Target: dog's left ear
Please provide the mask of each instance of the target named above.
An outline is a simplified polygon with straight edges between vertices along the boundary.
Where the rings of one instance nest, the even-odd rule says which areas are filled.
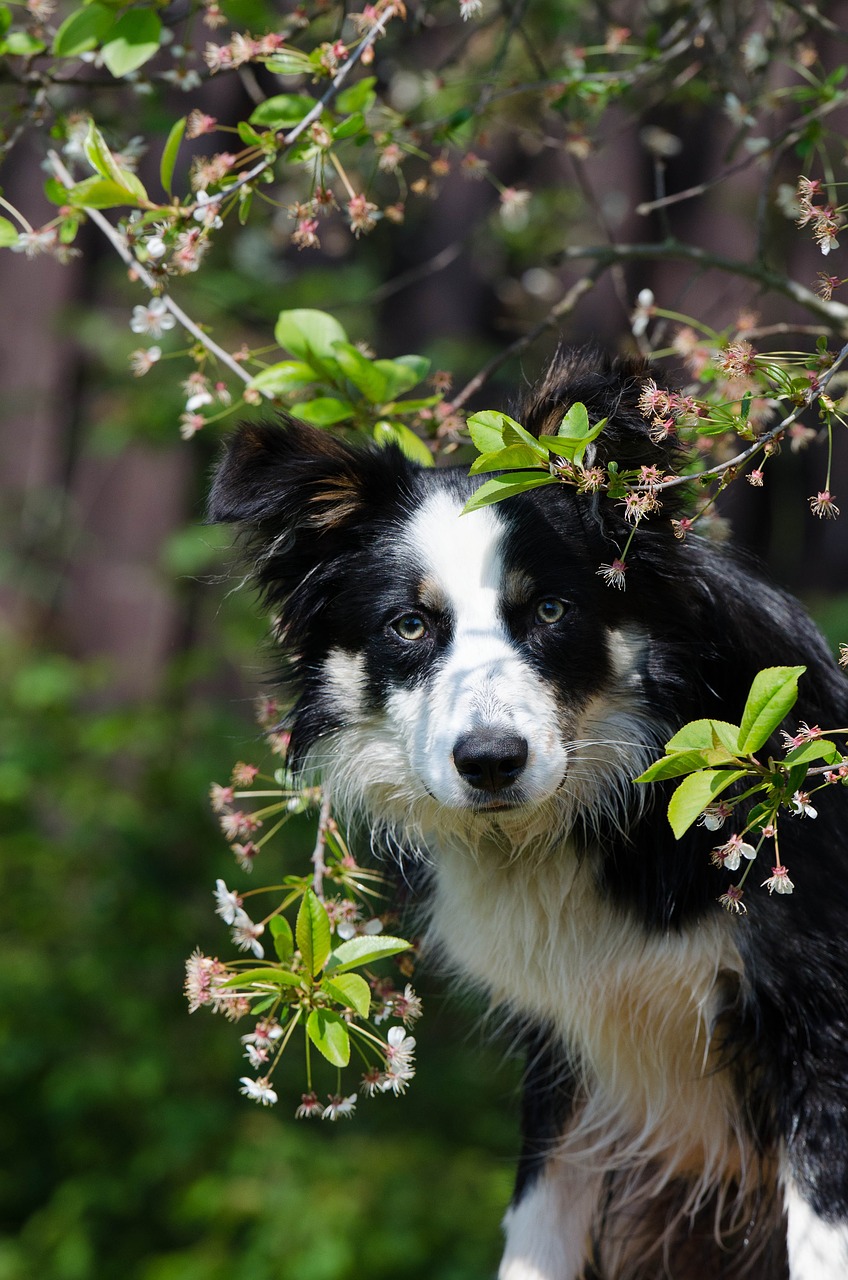
[[[622,470],[655,465],[664,473],[674,470],[680,447],[673,432],[663,435],[643,412],[639,402],[655,370],[640,357],[613,357],[599,351],[580,349],[558,353],[541,383],[532,392],[515,417],[535,436],[556,434],[565,412],[575,403],[585,404],[591,424],[606,419],[604,430],[594,443],[587,463],[605,465],[613,459]]]

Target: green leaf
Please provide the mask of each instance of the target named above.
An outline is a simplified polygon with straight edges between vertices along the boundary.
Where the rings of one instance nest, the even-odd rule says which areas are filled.
[[[671,797],[668,808],[668,817],[676,839],[680,838],[710,803],[729,786],[734,782],[747,776],[745,770],[704,770],[691,774],[680,783]]]
[[[269,984],[291,986],[301,986],[301,978],[296,974],[284,969],[268,967],[242,971],[221,984],[225,988],[238,988],[253,984]]]
[[[572,439],[586,439],[591,429],[586,408],[582,403],[578,402],[571,406],[564,416],[557,430],[557,436]]]
[[[472,440],[480,453],[485,454],[494,453],[506,447],[504,433],[507,425],[518,428],[519,424],[505,414],[495,411],[482,411],[469,417],[467,424]]]
[[[6,247],[17,242],[19,235],[19,229],[9,220],[0,216],[0,247]]]
[[[339,113],[344,114],[367,111],[374,103],[377,97],[373,90],[376,83],[376,77],[368,76],[345,89],[338,95],[335,101],[335,106]]]
[[[291,927],[287,919],[280,915],[270,918],[268,926],[278,958],[284,965],[291,961],[294,951],[294,939]]]
[[[137,69],[155,55],[159,49],[162,27],[160,19],[151,8],[130,8],[121,16],[113,29],[112,38],[102,46],[103,62],[114,77],[120,78]]]
[[[54,178],[51,177],[46,179],[43,188],[45,196],[51,203],[60,206],[68,204],[68,189],[65,185]]]
[[[294,48],[286,48],[277,51],[272,57],[266,59],[265,64],[268,69],[279,75],[300,75],[310,71],[313,65],[308,55]]]
[[[296,939],[305,965],[309,973],[314,977],[323,968],[331,949],[329,918],[325,908],[312,889],[308,888],[305,894],[298,913],[296,924]]]
[[[76,207],[101,209],[119,207],[128,205],[136,207],[141,203],[136,193],[112,181],[95,176],[78,183],[67,191],[65,203]]]
[[[393,400],[419,383],[429,373],[430,361],[424,357],[413,355],[407,355],[388,360],[374,360],[375,367],[387,377],[386,398]]]
[[[322,1055],[334,1066],[343,1067],[347,1065],[350,1059],[350,1039],[347,1027],[341,1016],[331,1010],[319,1008],[313,1010],[307,1019],[306,1028],[308,1036]]]
[[[337,975],[409,949],[410,943],[402,939],[385,935],[360,936],[341,943],[329,956],[326,966],[326,972],[334,981]]]
[[[114,20],[114,13],[106,6],[96,3],[92,3],[69,14],[61,24],[56,32],[52,46],[53,54],[63,57],[70,57],[94,49],[104,36],[112,27]]]
[[[733,758],[723,749],[706,749],[678,751],[667,755],[653,764],[633,781],[645,783],[663,780],[691,773],[706,767],[727,763]]]
[[[162,186],[170,197],[171,193],[173,174],[178,152],[185,130],[187,117],[183,117],[175,122],[170,131],[163,151],[160,166],[160,178]]]
[[[293,94],[282,94],[269,97],[253,111],[249,118],[251,124],[279,129],[294,125],[304,118],[316,105],[315,100],[309,96]]]
[[[7,5],[0,5],[0,37],[6,33],[11,25],[12,19],[12,15],[10,10]]]
[[[798,679],[806,670],[805,666],[790,667],[771,667],[760,671],[754,679],[742,717],[738,746],[740,753],[751,754],[760,749],[787,714],[796,701]]]
[[[746,823],[746,827],[750,827],[760,830],[766,825],[773,821],[776,814],[777,807],[773,801],[769,802],[763,802],[753,806],[747,815]]]
[[[375,424],[373,431],[373,437],[378,444],[383,445],[395,443],[407,457],[421,465],[430,467],[434,466],[434,458],[424,441],[419,438],[406,424],[398,421],[382,420]]]
[[[588,414],[584,405],[578,402],[571,406],[560,424],[556,436],[542,436],[539,442],[544,445],[549,453],[554,453],[577,464],[581,464],[588,445],[601,434],[607,422],[606,418],[600,420],[593,425],[589,423]]]
[[[387,399],[388,378],[385,373],[376,368],[375,363],[362,354],[355,346],[346,342],[335,342],[333,346],[334,356],[345,376],[365,397],[371,404],[381,404]]]
[[[385,413],[398,414],[416,413],[424,409],[432,407],[441,402],[443,398],[439,393],[432,396],[416,399],[394,400],[383,405]]]
[[[332,129],[332,136],[335,141],[343,140],[361,133],[365,125],[365,119],[362,113],[357,112],[348,117]]]
[[[262,144],[262,136],[245,121],[239,121],[237,125],[237,131],[240,139],[245,146],[254,146]]]
[[[92,120],[89,124],[89,128],[84,144],[85,155],[92,167],[104,178],[129,191],[139,200],[145,200],[148,195],[139,179],[128,170],[119,166],[100,132]]]
[[[298,361],[285,361],[270,366],[254,376],[248,385],[267,395],[282,395],[294,390],[298,390],[316,381],[318,376],[315,370],[308,364]]]
[[[15,56],[30,57],[45,50],[46,46],[45,42],[25,31],[10,31],[2,44],[2,51]]]
[[[341,1004],[354,1009],[363,1018],[367,1018],[370,1012],[371,996],[371,990],[366,980],[356,973],[342,973],[331,978],[325,978],[321,984],[321,989]]]
[[[523,492],[546,485],[560,483],[554,476],[528,472],[509,472],[495,477],[481,486],[467,501],[461,514],[465,514]]]
[[[308,309],[295,309],[280,312],[274,329],[275,339],[279,345],[300,359],[309,362],[311,357],[316,356],[320,359],[334,359],[334,346],[336,342],[347,343],[347,335],[339,322],[333,317],[323,311]]]
[[[314,425],[326,427],[351,419],[354,415],[354,407],[349,401],[331,397],[318,397],[311,400],[292,405],[290,410],[292,415]]]
[[[469,474],[474,475],[496,471],[513,470],[521,468],[531,468],[538,469],[539,465],[538,455],[523,444],[513,444],[494,453],[480,454],[469,469]]]
[[[821,759],[826,763],[831,765],[841,763],[843,756],[839,747],[831,741],[826,739],[816,739],[802,744],[792,750],[786,755],[784,763],[792,766],[800,764],[808,764]]]
[[[723,746],[731,753],[736,753],[739,734],[739,727],[728,722],[709,719],[702,719],[687,723],[670,739],[666,746],[666,752],[678,752],[688,750],[699,750]]]

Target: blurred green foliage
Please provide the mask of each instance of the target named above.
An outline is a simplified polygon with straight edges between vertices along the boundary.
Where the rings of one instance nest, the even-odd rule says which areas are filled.
[[[0,1280],[225,1280],[346,1280],[361,1276],[459,1280],[486,1275],[496,1262],[500,1217],[509,1198],[517,1075],[498,1050],[482,1045],[476,1017],[424,984],[427,1017],[420,1031],[420,1075],[407,1097],[364,1102],[354,1123],[335,1126],[294,1120],[300,1062],[275,1113],[261,1111],[237,1093],[241,1030],[201,1012],[189,1018],[181,993],[184,958],[196,943],[213,953],[230,945],[212,910],[211,888],[218,874],[241,884],[205,802],[210,779],[225,779],[235,759],[257,751],[253,726],[175,675],[160,702],[137,708],[99,709],[104,673],[55,655],[17,652],[7,643],[1,655],[6,676],[0,713],[0,807],[4,928],[0,950],[0,1151],[0,1202],[3,1206]]]

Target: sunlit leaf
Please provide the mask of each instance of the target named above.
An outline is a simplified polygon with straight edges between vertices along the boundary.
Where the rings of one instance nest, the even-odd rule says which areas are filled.
[[[94,3],[75,10],[66,17],[57,30],[52,45],[52,51],[56,56],[69,57],[94,49],[112,27],[115,20],[113,11],[101,4]]]
[[[684,725],[666,744],[666,752],[678,752],[692,749],[696,750],[705,749],[722,745],[731,753],[736,753],[739,734],[739,727],[728,722],[710,719],[700,719]]]
[[[672,795],[668,808],[668,818],[676,838],[680,839],[685,832],[715,798],[734,782],[746,776],[745,770],[703,770],[686,776]]]
[[[160,179],[164,190],[170,195],[171,193],[173,174],[178,152],[185,130],[187,117],[183,117],[175,122],[170,131],[163,151],[160,166]]]
[[[102,45],[103,62],[114,77],[119,78],[136,70],[156,54],[159,48],[162,28],[160,18],[151,8],[130,8],[118,20],[113,29],[110,40]]]
[[[299,390],[316,381],[318,375],[310,365],[300,361],[285,361],[270,366],[254,376],[248,385],[270,396],[281,395],[294,390]]]
[[[367,1018],[370,1012],[371,996],[371,990],[366,980],[356,973],[340,973],[331,977],[326,977],[321,984],[321,989],[338,1002],[353,1009],[363,1018]]]
[[[560,483],[555,476],[541,475],[530,472],[510,472],[493,478],[482,485],[466,502],[462,514],[468,513],[482,507],[496,503],[514,495],[547,485]]]
[[[354,415],[354,406],[348,401],[332,397],[318,397],[311,400],[291,405],[291,411],[292,415],[317,426],[327,427],[351,419]]]
[[[291,927],[287,919],[283,915],[272,916],[268,924],[268,929],[272,937],[277,957],[283,964],[287,964],[292,958],[294,950],[294,939]]]
[[[279,345],[298,358],[309,362],[311,356],[328,359],[335,358],[334,344],[338,342],[347,343],[347,335],[340,323],[332,316],[322,311],[310,309],[294,309],[280,312],[274,330],[275,338]]]
[[[339,974],[410,949],[410,943],[400,938],[385,935],[356,937],[340,944],[329,956],[326,966],[326,974],[334,978]]]
[[[323,968],[331,949],[331,936],[329,919],[325,908],[312,889],[307,888],[297,916],[295,935],[307,971],[314,976]]]
[[[335,99],[335,109],[342,114],[367,111],[377,99],[373,89],[376,84],[376,77],[368,76],[341,91]]]
[[[378,444],[395,443],[407,457],[421,465],[429,467],[434,465],[434,458],[426,443],[422,440],[404,423],[393,420],[382,420],[375,424],[373,431],[373,437]]]
[[[19,235],[19,229],[9,220],[0,216],[0,247],[6,247],[17,242]]]
[[[798,679],[806,670],[805,666],[789,667],[771,667],[760,671],[754,679],[742,716],[739,738],[739,751],[743,754],[751,754],[760,749],[779,725],[797,700]]]
[[[253,111],[249,118],[251,124],[279,129],[298,124],[315,106],[315,101],[306,95],[290,94],[282,94],[269,97]]]
[[[346,1066],[350,1059],[350,1036],[343,1018],[332,1010],[320,1008],[312,1011],[307,1019],[306,1028],[309,1038],[325,1058],[333,1065],[339,1067]]]

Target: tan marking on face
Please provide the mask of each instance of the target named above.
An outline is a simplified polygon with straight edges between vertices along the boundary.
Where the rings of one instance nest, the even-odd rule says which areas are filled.
[[[421,607],[435,613],[444,612],[448,607],[448,600],[443,588],[436,577],[432,575],[427,575],[421,580],[417,592],[417,601]]]

